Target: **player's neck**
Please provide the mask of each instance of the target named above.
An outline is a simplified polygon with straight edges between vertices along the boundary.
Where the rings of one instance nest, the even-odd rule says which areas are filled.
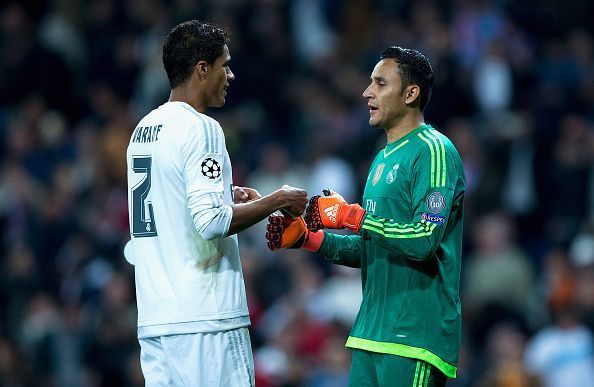
[[[399,140],[418,127],[425,124],[423,114],[416,114],[414,115],[409,115],[404,117],[400,120],[393,126],[389,129],[386,130],[387,139],[387,143],[391,143]]]
[[[201,113],[205,113],[206,109],[206,104],[203,103],[200,97],[192,87],[188,87],[181,85],[171,90],[169,100],[169,102],[184,102],[190,105],[197,111]]]

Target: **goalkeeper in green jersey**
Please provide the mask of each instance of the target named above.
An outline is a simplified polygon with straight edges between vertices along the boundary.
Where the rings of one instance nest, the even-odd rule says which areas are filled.
[[[371,75],[371,82],[362,95],[369,103],[370,125],[385,130],[388,144],[374,157],[365,187],[362,204],[349,204],[337,193],[325,190],[324,195],[311,197],[305,217],[271,216],[267,228],[267,238],[271,249],[302,247],[322,254],[333,263],[361,269],[363,297],[359,312],[346,344],[353,351],[349,386],[444,386],[447,379],[456,377],[461,334],[461,306],[459,296],[465,178],[460,156],[450,140],[424,121],[423,112],[430,98],[434,75],[428,59],[418,51],[394,46],[385,50]],[[350,229],[357,235],[338,235],[320,229]]]

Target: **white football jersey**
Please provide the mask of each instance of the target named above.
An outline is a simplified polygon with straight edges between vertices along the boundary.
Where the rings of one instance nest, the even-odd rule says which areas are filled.
[[[232,217],[232,169],[222,129],[216,120],[198,112],[184,102],[167,102],[151,112],[141,120],[132,134],[127,151],[128,202],[132,252],[134,261],[138,310],[138,337],[142,338],[174,334],[220,331],[250,325],[242,270],[240,262],[237,235],[226,236]]]

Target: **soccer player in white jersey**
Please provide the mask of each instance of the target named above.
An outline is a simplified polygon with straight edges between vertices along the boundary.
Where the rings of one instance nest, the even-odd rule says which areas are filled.
[[[146,115],[133,131],[127,151],[129,212],[132,254],[134,258],[138,315],[138,337],[141,349],[141,365],[147,386],[254,386],[254,367],[247,327],[250,323],[236,233],[260,221],[273,212],[281,209],[296,215],[305,211],[307,193],[301,189],[285,186],[262,198],[256,190],[245,187],[233,187],[231,165],[222,128],[216,120],[204,114],[208,107],[224,106],[227,89],[234,76],[230,68],[229,39],[226,32],[207,23],[191,20],[178,25],[167,35],[163,48],[163,62],[171,87],[170,100]]]

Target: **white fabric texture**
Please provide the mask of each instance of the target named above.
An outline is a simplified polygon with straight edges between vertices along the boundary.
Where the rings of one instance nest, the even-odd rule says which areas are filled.
[[[247,328],[240,328],[234,330],[212,334],[208,333],[203,333],[157,337],[140,340],[141,350],[141,367],[146,380],[146,387],[183,386],[222,387],[250,387],[255,385],[254,366],[249,335]]]

